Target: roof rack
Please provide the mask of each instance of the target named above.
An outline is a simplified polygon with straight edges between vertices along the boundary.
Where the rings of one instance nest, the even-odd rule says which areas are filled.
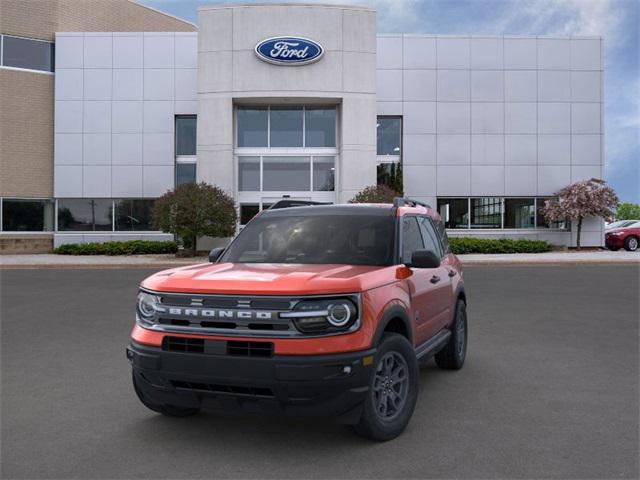
[[[320,205],[328,205],[329,203],[320,202],[304,200],[300,200],[284,198],[284,199],[279,200],[268,208],[269,210],[286,208],[295,207],[307,206]]]
[[[413,207],[420,206],[431,209],[432,208],[429,204],[409,198],[395,197],[393,201],[393,206],[396,208],[404,206],[408,206]]]

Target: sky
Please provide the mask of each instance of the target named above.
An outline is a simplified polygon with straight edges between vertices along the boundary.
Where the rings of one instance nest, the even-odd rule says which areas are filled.
[[[604,40],[605,84],[605,178],[616,191],[621,201],[640,202],[640,1],[634,0],[332,0],[322,0],[317,3],[363,4],[377,8],[378,33],[468,34],[473,35],[573,35],[602,36]],[[139,0],[141,3],[197,24],[197,6],[220,3],[253,3],[246,0],[239,2],[207,0]],[[259,0],[259,3],[271,3],[267,0]],[[313,0],[304,0],[302,3],[313,3]],[[288,3],[300,3],[294,0]]]

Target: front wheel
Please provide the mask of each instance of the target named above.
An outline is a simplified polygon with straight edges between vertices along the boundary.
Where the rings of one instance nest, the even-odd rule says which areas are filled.
[[[379,441],[391,440],[401,434],[407,425],[413,413],[417,399],[419,386],[418,378],[419,372],[418,365],[413,347],[405,337],[397,334],[384,334],[375,358],[375,368],[370,381],[369,388],[364,404],[361,418],[354,428],[357,433],[365,437]]]
[[[464,301],[458,300],[456,305],[455,316],[451,329],[451,335],[448,342],[443,349],[438,352],[435,356],[435,361],[439,368],[450,370],[457,370],[463,367],[466,356],[467,342],[467,320],[466,305]]]
[[[625,239],[624,246],[625,250],[630,251],[635,251],[638,249],[639,243],[638,238],[634,236],[630,236]]]

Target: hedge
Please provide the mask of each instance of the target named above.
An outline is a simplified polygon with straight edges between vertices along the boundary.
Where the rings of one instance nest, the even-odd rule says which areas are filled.
[[[452,251],[456,254],[494,254],[527,253],[539,253],[552,251],[553,247],[550,243],[540,240],[518,239],[517,240],[505,238],[495,239],[490,239],[463,237],[449,237],[449,241]]]
[[[158,254],[175,253],[177,250],[177,243],[172,241],[131,240],[133,241],[113,241],[101,243],[64,244],[54,249],[54,253],[58,254],[73,255],[122,255],[145,254]]]

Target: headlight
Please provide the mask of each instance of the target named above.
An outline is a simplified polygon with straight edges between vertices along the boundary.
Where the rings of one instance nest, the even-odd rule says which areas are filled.
[[[292,312],[281,313],[279,317],[292,319],[297,329],[303,333],[329,333],[347,330],[354,325],[358,318],[358,310],[355,303],[351,300],[346,298],[337,298],[333,299],[304,300],[298,303],[294,308]]]
[[[137,304],[137,312],[139,320],[144,324],[149,325],[155,323],[155,319],[158,309],[160,301],[159,297],[155,295],[142,291],[138,293]]]
[[[624,233],[625,232],[617,231],[619,232],[614,232],[608,233],[608,235],[615,236],[623,235]]]

